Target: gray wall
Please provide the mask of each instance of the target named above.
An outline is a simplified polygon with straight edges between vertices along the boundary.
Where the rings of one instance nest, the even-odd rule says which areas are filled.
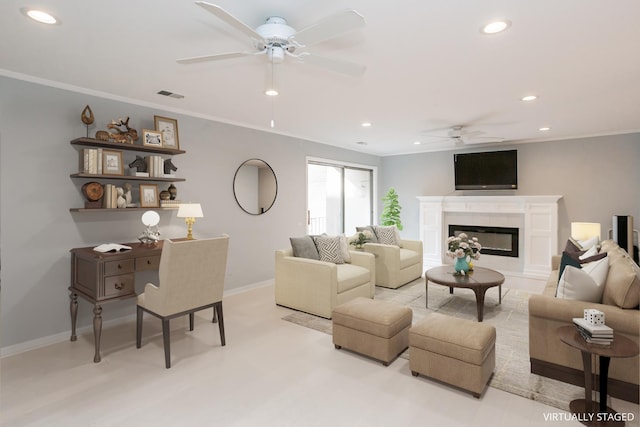
[[[87,133],[79,117],[85,105],[90,105],[97,119],[91,133],[104,128],[111,119],[130,116],[130,125],[139,131],[153,128],[153,115],[177,118],[179,125],[180,146],[188,153],[174,157],[178,176],[186,178],[186,183],[176,183],[179,200],[201,203],[205,217],[197,220],[194,226],[194,237],[207,237],[228,233],[231,237],[226,289],[230,290],[273,278],[275,249],[288,246],[288,237],[306,233],[306,156],[313,156],[380,167],[380,158],[330,146],[234,126],[143,106],[88,95],[0,76],[0,232],[2,297],[1,302],[1,345],[5,347],[66,332],[70,330],[68,298],[70,249],[108,242],[134,242],[144,229],[140,219],[142,211],[103,213],[69,213],[69,207],[81,207],[84,201],[79,189],[85,181],[68,177],[78,169],[78,153],[68,142]],[[278,197],[272,209],[260,217],[247,214],[236,205],[233,193],[232,180],[237,167],[248,158],[261,158],[271,165],[278,179]],[[160,211],[160,230],[164,239],[186,236],[186,225],[171,211]],[[103,316],[105,321],[132,314],[134,300],[105,305]],[[80,305],[78,327],[91,325],[91,305],[83,301]],[[141,291],[145,281],[154,281],[156,274],[138,277],[137,290]]]
[[[607,237],[607,230],[612,228],[612,215],[634,215],[635,229],[640,227],[640,133],[622,135],[502,146],[494,150],[517,148],[518,152],[519,189],[488,193],[483,191],[467,192],[454,191],[453,151],[383,157],[380,180],[382,194],[391,186],[397,190],[402,208],[403,236],[410,238],[419,238],[419,214],[417,196],[472,195],[494,194],[515,195],[563,195],[559,207],[559,250],[563,248],[570,231],[570,222],[598,222],[602,224],[603,239]],[[474,152],[491,149],[476,148],[460,152]]]

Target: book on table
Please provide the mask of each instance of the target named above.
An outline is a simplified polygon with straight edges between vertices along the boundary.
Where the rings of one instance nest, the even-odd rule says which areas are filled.
[[[580,334],[588,343],[606,346],[610,346],[613,341],[614,337],[613,329],[605,325],[593,325],[582,318],[573,318],[573,323],[575,324],[576,328]]]

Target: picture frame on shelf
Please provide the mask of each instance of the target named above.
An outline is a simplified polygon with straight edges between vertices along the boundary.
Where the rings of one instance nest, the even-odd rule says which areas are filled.
[[[175,149],[179,149],[179,145],[178,124],[176,119],[169,118],[155,115],[154,118],[154,125],[156,130],[162,134],[162,145],[164,148]]]
[[[102,175],[124,175],[123,162],[123,156],[122,151],[102,149]]]
[[[159,148],[163,148],[163,135],[160,131],[145,129],[143,131],[143,146]]]
[[[144,208],[151,207],[159,207],[158,188],[157,184],[139,184],[140,200],[140,207]]]

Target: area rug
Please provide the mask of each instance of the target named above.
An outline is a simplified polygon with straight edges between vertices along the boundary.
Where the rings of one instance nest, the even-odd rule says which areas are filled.
[[[506,288],[502,288],[502,304],[498,304],[498,288],[489,289],[485,297],[484,322],[495,326],[497,331],[496,346],[496,367],[489,386],[564,410],[569,411],[569,401],[583,397],[585,389],[530,373],[530,365],[528,351],[528,299],[530,294],[525,291]],[[477,315],[475,296],[470,289],[455,289],[452,296],[447,287],[429,284],[429,307],[425,309],[425,298],[424,279],[419,279],[398,289],[389,289],[376,287],[375,299],[391,301],[408,306],[413,310],[413,322],[415,323],[430,313],[435,312],[476,321]],[[328,334],[332,333],[331,320],[300,312],[295,312],[282,318],[287,321]],[[400,356],[408,360],[408,349]]]

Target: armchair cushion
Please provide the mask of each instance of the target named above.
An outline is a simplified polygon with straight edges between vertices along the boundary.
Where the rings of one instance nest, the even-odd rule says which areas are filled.
[[[370,271],[361,267],[349,264],[343,264],[340,269],[337,270],[337,291],[340,293],[353,289],[369,281],[371,275]]]
[[[401,248],[399,251],[400,255],[400,270],[408,267],[422,262],[421,255],[418,251]]]

